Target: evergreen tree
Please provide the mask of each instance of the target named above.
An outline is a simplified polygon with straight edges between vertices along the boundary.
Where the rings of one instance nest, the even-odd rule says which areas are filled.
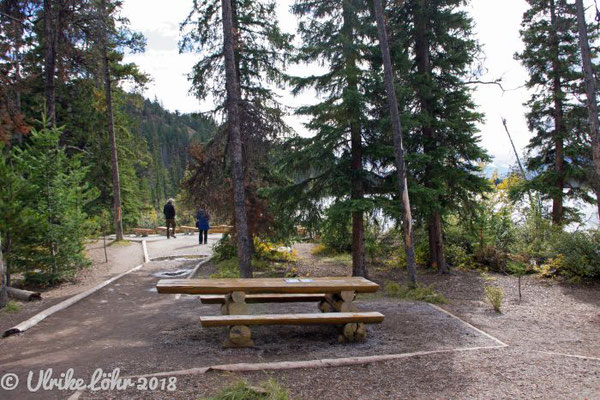
[[[393,130],[394,152],[395,153],[399,198],[401,199],[403,216],[402,217],[402,225],[404,244],[406,256],[409,285],[412,289],[416,287],[416,269],[412,225],[412,221],[410,200],[408,190],[406,167],[404,155],[402,131],[395,86],[393,77],[394,73],[391,59],[386,26],[384,18],[384,10],[381,0],[374,0],[374,13],[377,24],[385,77],[385,84]]]
[[[23,147],[12,148],[11,155],[15,170],[20,174],[15,178],[28,183],[14,188],[19,190],[15,192],[9,204],[0,204],[3,209],[19,206],[18,215],[11,223],[22,222],[15,244],[9,255],[14,266],[29,272],[27,279],[41,278],[41,282],[53,283],[60,280],[88,262],[85,260],[83,240],[87,232],[87,217],[84,211],[84,206],[98,194],[85,180],[87,169],[81,165],[81,157],[68,157],[64,149],[59,146],[60,129],[55,128],[49,129],[45,128],[39,131],[32,131],[30,139]],[[10,227],[3,224],[0,228],[5,235]],[[33,275],[33,269],[38,269],[43,272]]]
[[[576,0],[576,5],[578,29],[578,39],[580,47],[582,63],[582,69],[584,73],[585,83],[585,89],[587,100],[588,116],[594,168],[594,173],[592,173],[592,185],[596,193],[596,197],[598,212],[598,216],[600,219],[600,124],[598,112],[598,106],[596,94],[597,86],[594,74],[587,27],[584,8],[582,0]]]
[[[245,0],[232,1],[232,26],[234,30],[233,57],[234,69],[239,81],[238,90],[240,122],[242,141],[246,205],[249,224],[248,236],[255,235],[268,206],[266,199],[260,197],[258,191],[263,185],[263,181],[270,173],[264,167],[272,147],[287,130],[282,118],[284,111],[270,85],[282,85],[284,76],[281,69],[284,64],[290,49],[290,36],[281,32],[277,24],[274,0],[253,1]],[[194,93],[200,100],[212,95],[216,102],[215,113],[222,114],[230,94],[225,89],[225,63],[222,1],[211,0],[204,2],[195,1],[192,11],[182,26],[184,37],[180,44],[180,51],[195,51],[203,55],[190,74]],[[211,195],[228,194],[220,203],[233,211],[233,204],[232,171],[233,166],[228,161],[227,152],[232,151],[234,143],[229,130],[221,129],[212,141],[196,147],[192,155],[194,162],[186,183],[196,203],[211,204],[210,200],[217,200]],[[200,194],[209,192],[209,197]]]
[[[521,36],[525,44],[525,50],[516,56],[530,72],[527,87],[534,91],[527,104],[529,111],[527,115],[529,129],[535,133],[528,146],[529,155],[526,166],[536,174],[529,185],[543,194],[545,198],[552,200],[552,220],[554,224],[560,226],[574,217],[573,213],[564,206],[565,199],[583,199],[591,202],[586,184],[591,158],[591,149],[584,139],[587,113],[579,98],[582,93],[583,79],[579,59],[575,5],[563,0],[528,0],[530,7],[523,16]]]
[[[488,187],[486,180],[482,177],[479,165],[490,159],[479,143],[476,124],[483,119],[472,100],[472,90],[466,82],[473,76],[480,49],[474,37],[472,20],[462,8],[464,0],[408,0],[400,6],[390,2],[388,12],[396,67],[396,79],[403,85],[402,100],[404,108],[413,111],[407,118],[407,147],[410,155],[409,170],[413,182],[412,197],[417,216],[427,226],[429,245],[429,264],[443,272],[448,271],[445,259],[443,241],[443,217],[462,208],[470,208],[478,195],[486,191]]]
[[[296,172],[296,179],[284,190],[298,199],[304,197],[319,205],[327,196],[335,199],[331,206],[352,218],[352,243],[353,275],[366,276],[364,241],[364,216],[373,206],[372,201],[364,195],[369,191],[366,181],[375,176],[368,171],[369,159],[368,148],[374,138],[369,109],[368,87],[372,78],[371,73],[366,63],[372,55],[374,31],[366,3],[361,0],[346,0],[323,2],[297,0],[291,10],[299,17],[299,33],[302,39],[302,44],[295,58],[296,62],[322,64],[325,68],[324,73],[292,78],[295,94],[307,88],[314,88],[324,99],[316,105],[301,107],[297,113],[311,117],[307,127],[316,134],[312,138],[294,138],[289,145],[296,151],[288,162],[288,168]]]

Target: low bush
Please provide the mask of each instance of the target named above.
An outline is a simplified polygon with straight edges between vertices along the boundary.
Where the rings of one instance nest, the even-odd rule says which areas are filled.
[[[236,257],[221,261],[216,264],[217,270],[218,271],[210,275],[210,278],[216,279],[221,278],[240,278],[240,273],[238,265],[238,261],[237,257]]]
[[[228,260],[233,258],[237,256],[237,247],[232,237],[229,233],[225,233],[221,239],[217,242],[213,248],[213,252],[215,260],[218,261]]]
[[[498,287],[494,286],[485,286],[485,293],[487,298],[490,302],[495,311],[499,313],[501,312],[501,308],[504,297],[504,293],[502,289]]]
[[[12,300],[11,300],[5,305],[4,310],[5,312],[10,313],[16,313],[20,311],[21,309],[21,305],[19,302]]]
[[[448,302],[444,295],[438,292],[431,286],[423,286],[419,285],[415,288],[410,288],[407,286],[402,286],[394,282],[389,282],[385,284],[384,290],[389,295],[400,299],[409,300],[423,301],[436,304],[443,304]]]

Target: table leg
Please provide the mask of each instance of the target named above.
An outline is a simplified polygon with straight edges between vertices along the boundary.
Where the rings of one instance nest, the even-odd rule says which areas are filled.
[[[252,347],[255,344],[251,338],[251,331],[249,327],[245,325],[236,325],[228,328],[228,338],[223,342],[223,347],[228,348]],[[226,300],[221,309],[223,315],[241,315],[248,314],[248,309],[247,304],[245,301],[245,293],[240,291],[230,293],[227,297]]]
[[[326,310],[341,312],[357,312],[358,310],[354,302],[356,295],[355,291],[340,291],[342,292],[327,295],[326,297],[325,304],[318,306],[324,312],[331,312]],[[341,332],[337,340],[342,343],[366,340],[366,328],[364,323],[347,323],[342,326]]]

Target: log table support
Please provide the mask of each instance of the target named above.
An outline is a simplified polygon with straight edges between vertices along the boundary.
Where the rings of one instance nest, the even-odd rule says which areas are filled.
[[[354,291],[342,291],[338,293],[327,294],[324,300],[319,303],[319,309],[323,312],[359,312],[354,302],[356,294]],[[343,325],[338,340],[341,343],[353,342],[358,341],[362,341],[366,339],[366,328],[364,323],[348,323]]]
[[[251,337],[251,331],[249,327],[245,325],[237,325],[226,328],[228,329],[228,337],[223,343],[223,348],[234,348],[253,347],[254,343]],[[224,304],[222,305],[221,310],[223,315],[248,315],[248,310],[247,304],[245,301],[245,293],[241,291],[234,291],[227,296]]]

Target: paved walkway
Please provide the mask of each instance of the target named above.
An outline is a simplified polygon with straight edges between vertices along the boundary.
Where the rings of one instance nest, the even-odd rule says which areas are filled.
[[[221,239],[222,234],[212,234],[208,235],[208,244],[204,245],[199,245],[198,233],[191,235],[179,234],[174,238],[167,239],[166,236],[152,235],[146,238],[149,257],[153,259],[164,257],[189,256],[207,256],[212,254],[212,246]]]

